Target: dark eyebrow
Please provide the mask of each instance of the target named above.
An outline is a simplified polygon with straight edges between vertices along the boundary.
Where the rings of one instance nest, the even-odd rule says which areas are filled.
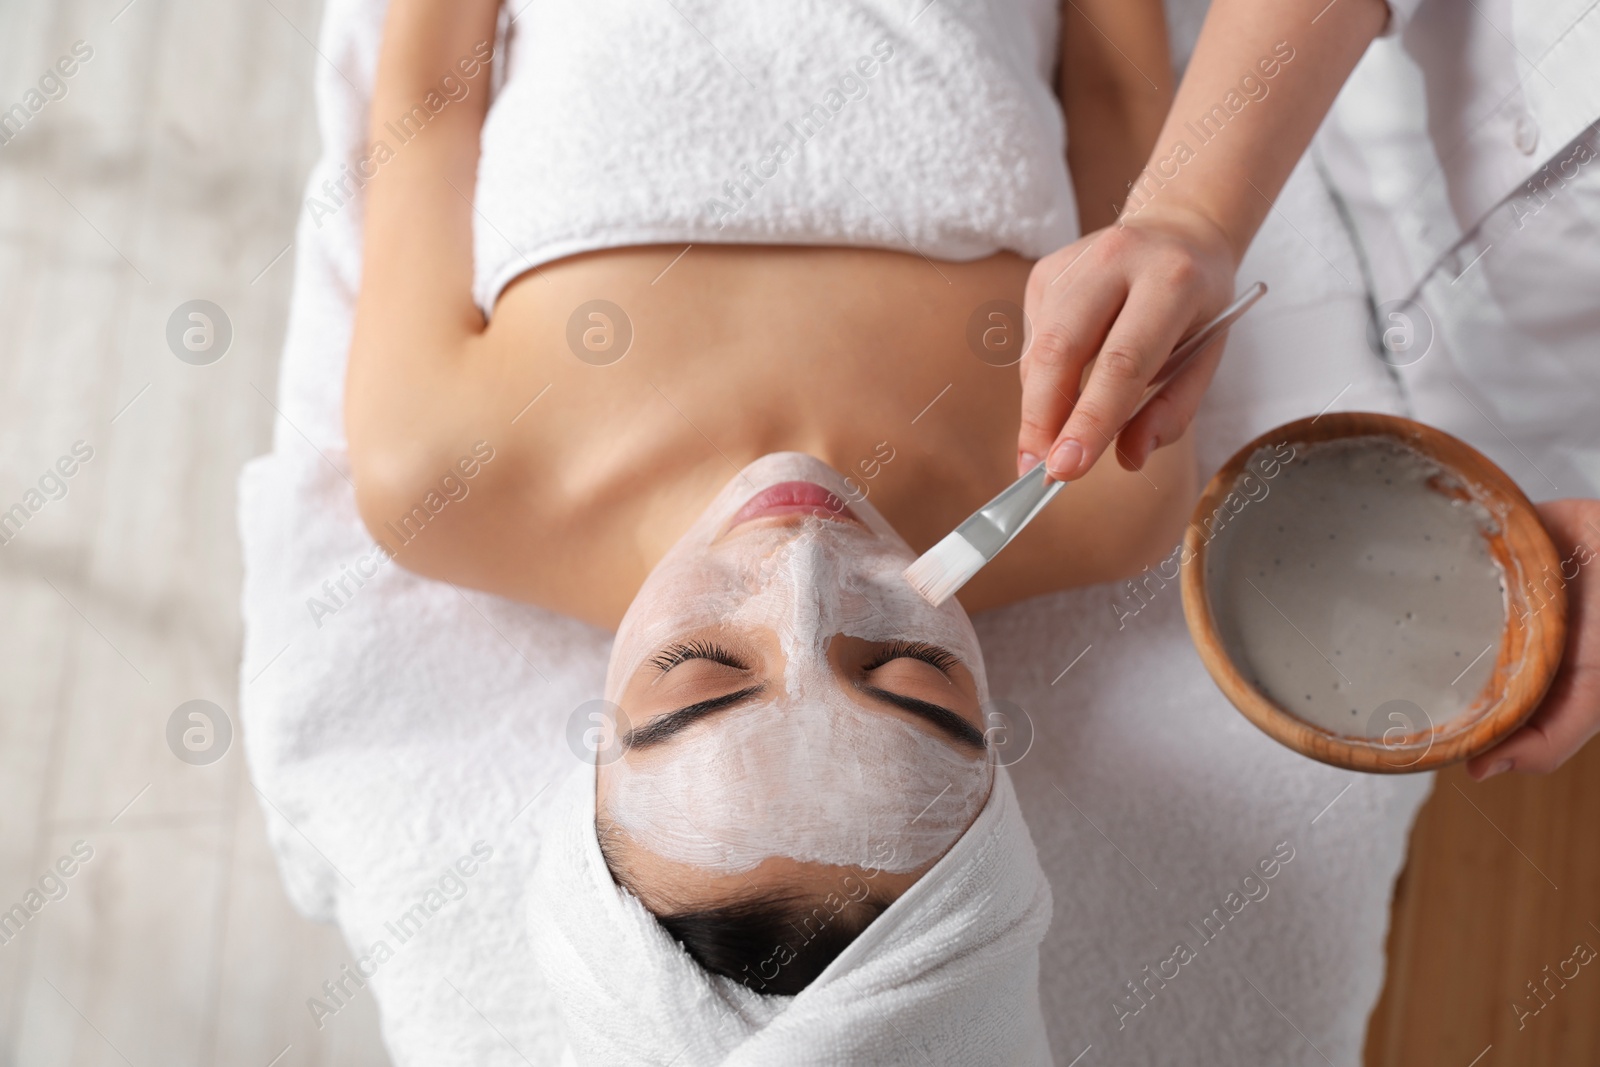
[[[631,729],[622,737],[624,749],[644,748],[660,744],[703,718],[732,707],[762,692],[765,688],[765,684],[758,684],[674,710],[656,718],[645,725]]]
[[[985,735],[956,713],[945,707],[869,685],[862,685],[861,690],[869,695],[907,711],[927,721],[963,747],[986,751]]]

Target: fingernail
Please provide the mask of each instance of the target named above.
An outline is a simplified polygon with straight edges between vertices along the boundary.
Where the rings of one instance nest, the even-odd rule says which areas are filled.
[[[1510,770],[1514,762],[1508,759],[1503,759],[1490,766],[1490,767],[1478,781],[1483,781]]]
[[[1019,475],[1024,474],[1036,467],[1040,461],[1039,457],[1032,452],[1020,452],[1018,461]]]
[[[1059,444],[1050,455],[1047,469],[1052,476],[1069,478],[1075,475],[1083,457],[1083,448],[1077,440],[1068,439]]]

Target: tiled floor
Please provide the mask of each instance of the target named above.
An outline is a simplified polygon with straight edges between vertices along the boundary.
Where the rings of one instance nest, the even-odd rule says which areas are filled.
[[[371,1001],[357,1001],[318,1031],[305,1001],[348,954],[336,931],[304,921],[289,909],[268,849],[237,739],[216,763],[188,765],[167,747],[167,719],[183,701],[206,698],[236,717],[240,567],[234,516],[235,480],[242,462],[265,449],[293,256],[285,255],[317,138],[309,101],[318,0],[71,0],[0,4],[0,110],[52,96],[0,150],[0,512],[22,503],[22,530],[0,529],[0,673],[0,1065],[360,1065],[385,1063]],[[175,359],[164,333],[176,306],[198,297],[217,302],[233,323],[233,343],[221,361],[199,367]],[[60,483],[45,474],[79,442],[93,455]],[[79,41],[70,79],[46,75]]]

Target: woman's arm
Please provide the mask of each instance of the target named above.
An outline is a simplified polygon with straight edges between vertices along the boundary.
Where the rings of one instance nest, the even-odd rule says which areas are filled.
[[[1232,299],[1237,264],[1352,68],[1388,18],[1384,0],[1214,0],[1171,112],[1116,224],[1039,261],[1030,279],[1026,306],[1035,337],[1021,364],[1024,391],[1018,442],[1019,470],[1047,457],[1052,473],[1070,479],[1086,471],[1105,450],[1178,340]],[[1184,432],[1220,358],[1222,346],[1216,345],[1182,373],[1121,433],[1120,448],[1125,465],[1137,468],[1154,449]],[[1080,397],[1078,386],[1090,361],[1095,363]]]
[[[1066,120],[1068,165],[1072,176],[1081,233],[1099,229],[1115,221],[1133,180],[1150,154],[1173,99],[1173,79],[1164,13],[1160,0],[1064,0],[1061,13],[1061,39],[1058,90]]]
[[[483,391],[465,365],[482,356],[477,345],[484,323],[472,299],[472,206],[480,131],[487,106],[497,7],[495,0],[392,0],[387,14],[369,125],[373,176],[366,187],[363,268],[346,380],[346,428],[360,509],[373,527],[408,501],[416,471],[444,468],[482,434],[473,431]]]
[[[550,489],[528,468],[524,427],[512,426],[517,409],[542,386],[532,345],[510,343],[487,328],[473,300],[473,205],[481,128],[487,111],[498,7],[496,0],[392,0],[387,16],[370,116],[370,155],[379,161],[366,187],[363,270],[346,380],[345,420],[358,508],[370,533],[408,569],[429,577],[529,599],[549,594],[548,583],[531,589],[515,560],[565,531],[527,521],[529,502]]]

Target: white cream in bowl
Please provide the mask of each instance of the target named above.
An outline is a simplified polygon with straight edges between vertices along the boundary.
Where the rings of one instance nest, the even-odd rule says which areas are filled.
[[[1298,446],[1261,499],[1254,499],[1218,532],[1206,553],[1205,587],[1219,637],[1242,676],[1273,703],[1307,723],[1337,735],[1380,739],[1400,725],[1406,733],[1443,726],[1471,711],[1493,673],[1506,623],[1505,574],[1488,549],[1494,519],[1455,475],[1421,453],[1389,437],[1365,436]]]

